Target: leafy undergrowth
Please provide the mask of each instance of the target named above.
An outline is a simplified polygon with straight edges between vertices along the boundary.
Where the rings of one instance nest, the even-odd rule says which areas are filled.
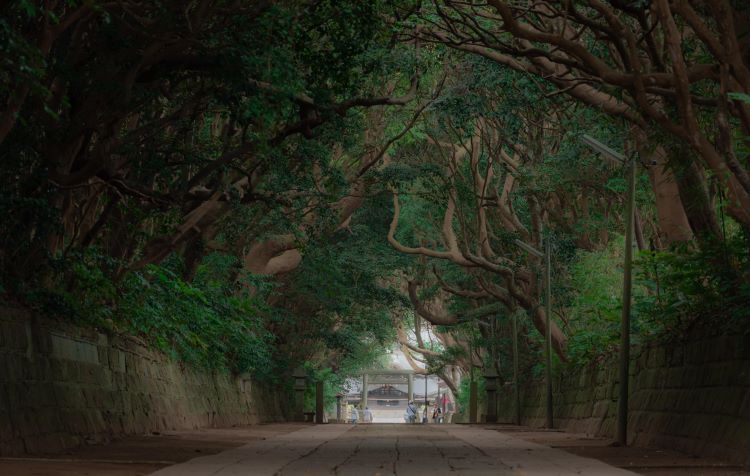
[[[750,330],[750,285],[748,281],[748,244],[742,236],[736,236],[723,242],[705,243],[701,248],[681,246],[662,251],[643,250],[637,255],[634,268],[633,303],[631,318],[632,343],[639,344],[683,338],[686,334],[698,332],[704,334],[731,332],[736,334]],[[572,297],[566,310],[570,337],[568,344],[569,357],[572,365],[582,365],[615,353],[619,347],[623,276],[621,263],[623,242],[622,238],[612,241],[605,250],[588,252],[579,250],[571,267],[570,284]]]
[[[83,325],[90,325],[106,331],[126,333],[140,337],[157,349],[193,367],[234,372],[253,372],[259,379],[272,375],[272,352],[274,336],[264,328],[260,304],[245,292],[238,292],[241,284],[229,287],[225,284],[235,265],[226,256],[214,255],[198,268],[195,279],[189,284],[168,265],[162,266],[150,265],[141,271],[128,273],[122,281],[116,282],[108,277],[106,265],[97,255],[78,256],[75,263],[68,263],[70,291],[59,287],[52,290],[38,288],[20,295],[24,304],[41,313]]]

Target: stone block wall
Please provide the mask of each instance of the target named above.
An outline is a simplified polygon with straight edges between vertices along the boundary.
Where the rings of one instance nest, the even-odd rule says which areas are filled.
[[[149,433],[163,430],[242,425],[284,420],[288,414],[289,400],[281,389],[254,382],[249,375],[237,376],[190,369],[128,336],[111,336],[34,316],[22,309],[0,307],[0,456],[57,452],[86,443],[103,442],[120,435]]]
[[[744,464],[750,464],[750,335],[725,335],[709,338],[688,339],[683,342],[655,345],[636,350],[631,362],[629,388],[629,443],[644,446],[658,446],[677,449],[691,454],[716,456]],[[616,429],[617,400],[619,380],[616,357],[599,364],[584,368],[563,370],[553,381],[555,427],[598,436],[614,437]],[[540,427],[544,425],[546,410],[546,386],[544,381],[531,381],[522,386],[522,424]],[[511,422],[514,414],[512,386],[504,386],[500,392],[499,414],[502,421]]]

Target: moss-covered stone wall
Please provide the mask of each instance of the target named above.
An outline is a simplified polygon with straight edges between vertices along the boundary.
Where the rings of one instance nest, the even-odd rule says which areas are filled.
[[[675,343],[655,345],[636,350],[630,366],[629,401],[629,443],[638,445],[674,448],[693,454],[717,456],[750,465],[750,335],[724,335],[708,338],[694,338]],[[555,427],[592,435],[614,437],[616,428],[618,381],[617,360],[613,358],[584,368],[567,368],[553,380]],[[531,381],[522,386],[522,424],[540,427],[544,425],[546,389],[544,381]],[[512,386],[507,385],[500,390],[499,414],[502,421],[511,422],[514,414]]]
[[[5,456],[32,453],[53,453],[88,442],[101,442],[120,435],[141,434],[171,429],[242,425],[284,420],[288,415],[289,401],[283,389],[254,382],[251,376],[236,376],[191,369],[147,347],[133,337],[108,335],[55,321],[37,318],[24,309],[0,308],[0,455]]]

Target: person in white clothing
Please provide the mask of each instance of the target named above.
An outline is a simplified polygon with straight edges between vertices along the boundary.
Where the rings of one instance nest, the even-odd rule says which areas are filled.
[[[363,420],[364,423],[372,423],[373,421],[373,415],[371,411],[368,407],[365,407],[364,411]]]
[[[417,415],[417,411],[416,407],[413,402],[414,401],[410,401],[407,406],[406,413],[406,419],[408,423],[415,423],[416,421]]]
[[[359,414],[358,410],[356,406],[352,406],[352,408],[350,418],[351,423],[356,424],[358,423],[359,418]]]

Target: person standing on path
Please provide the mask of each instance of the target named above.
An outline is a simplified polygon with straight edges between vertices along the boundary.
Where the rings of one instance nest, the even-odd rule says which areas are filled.
[[[371,411],[368,407],[365,407],[364,411],[363,420],[364,423],[372,423],[373,421],[373,415]]]
[[[352,406],[351,415],[351,423],[356,424],[358,423],[359,417],[359,412],[356,406]]]
[[[415,406],[413,401],[409,401],[406,411],[407,419],[409,423],[414,423],[416,422],[417,414],[417,410]]]

